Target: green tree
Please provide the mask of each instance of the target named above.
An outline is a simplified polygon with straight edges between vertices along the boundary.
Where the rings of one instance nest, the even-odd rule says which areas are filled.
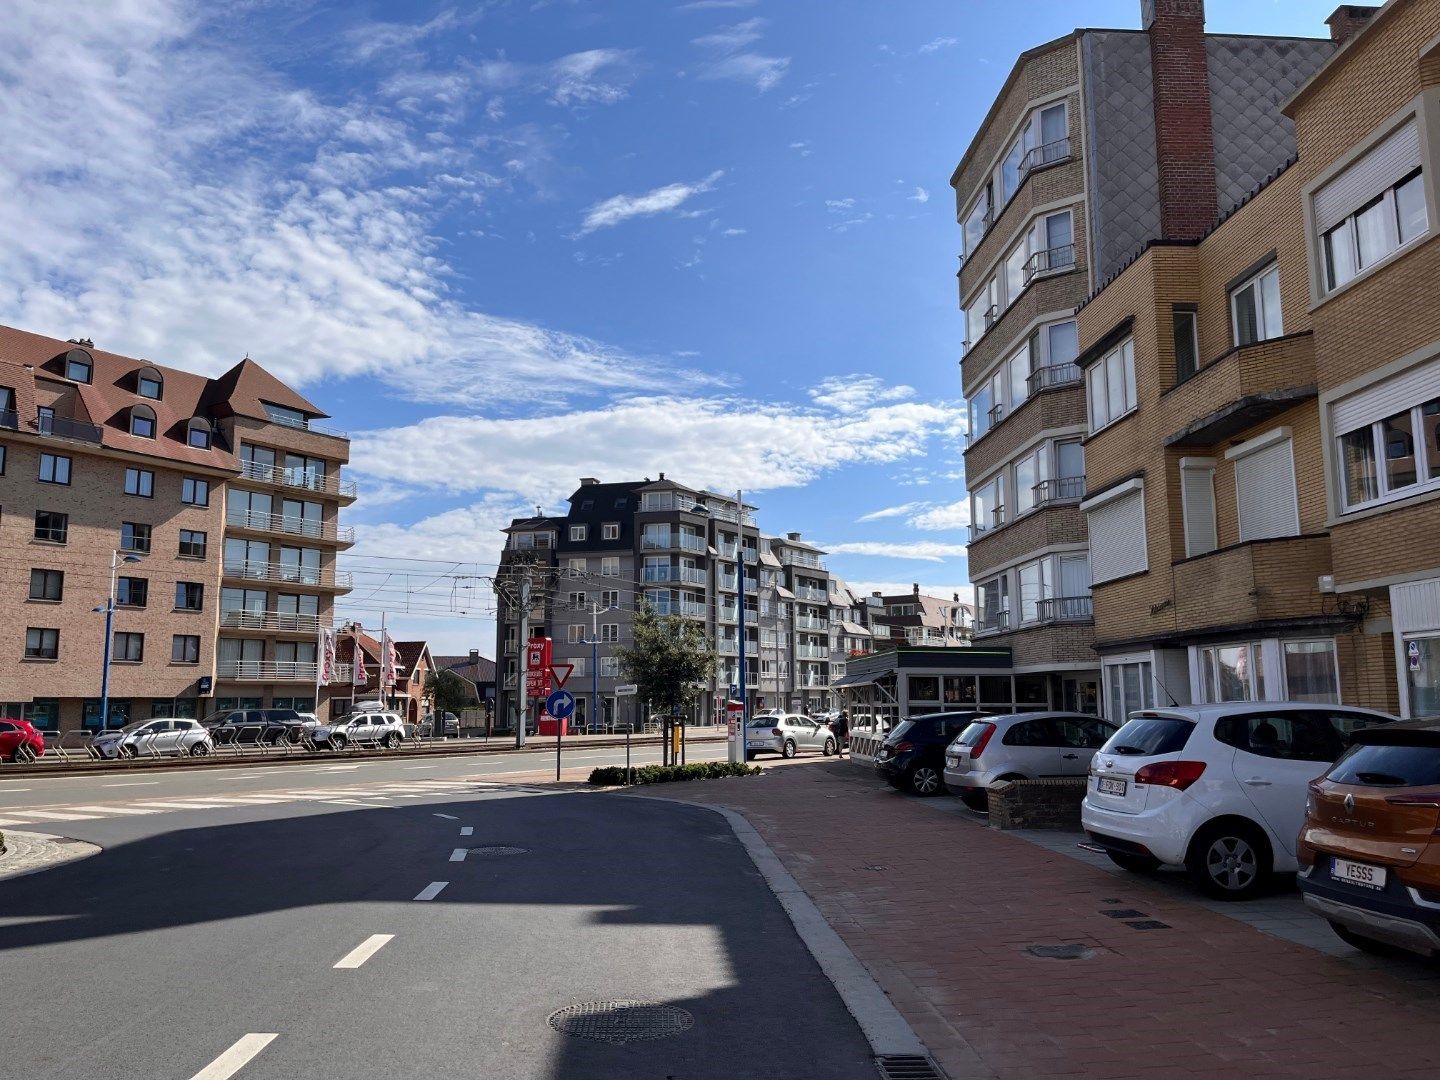
[[[632,631],[633,646],[617,648],[616,653],[623,679],[636,685],[638,698],[668,717],[678,705],[682,713],[697,701],[716,670],[717,656],[699,623],[675,615],[661,616],[643,599],[636,610]]]
[[[431,710],[437,714],[451,712],[457,715],[465,708],[476,703],[474,685],[450,669],[437,669],[429,672],[424,687],[424,695],[429,702]]]

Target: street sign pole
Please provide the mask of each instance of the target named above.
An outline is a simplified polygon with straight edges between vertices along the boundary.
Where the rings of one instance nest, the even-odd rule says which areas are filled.
[[[562,689],[556,689],[546,699],[546,712],[556,720],[556,780],[559,781],[561,776],[561,756],[563,740],[563,731],[567,720],[575,711],[575,698],[570,692]]]

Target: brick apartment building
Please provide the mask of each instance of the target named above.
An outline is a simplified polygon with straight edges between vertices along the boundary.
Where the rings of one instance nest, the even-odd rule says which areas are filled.
[[[1279,105],[1336,51],[1333,40],[1206,34],[1201,0],[1142,0],[1142,30],[1084,29],[1022,53],[952,177],[962,241],[959,293],[966,326],[961,382],[971,410],[966,470],[972,508],[969,559],[976,592],[976,644],[1010,647],[1016,672],[1046,676],[1053,707],[1094,709],[1099,696],[1089,543],[1081,501],[1087,491],[1087,403],[1078,358],[1081,346],[1075,311],[1091,292],[1153,238],[1196,237],[1214,222],[1216,207],[1233,207],[1293,156],[1296,141]]]
[[[339,474],[348,457],[348,440],[314,424],[326,414],[247,358],[216,379],[97,349],[88,341],[64,341],[0,326],[0,602],[6,611],[0,665],[0,708],[50,730],[98,726],[104,642],[104,614],[113,557],[134,557],[118,569],[110,723],[159,715],[200,716],[217,707],[276,705],[314,709],[318,629],[330,626],[336,597],[348,590],[348,574],[336,569],[336,554],[353,543],[351,530],[338,524],[340,509],[355,499],[355,487]]]
[[[1081,308],[1078,322],[1089,398],[1086,494],[1098,649],[1104,666],[1106,711],[1115,717],[1150,703],[1282,699],[1359,704],[1415,716],[1440,711],[1440,559],[1434,542],[1440,511],[1440,320],[1427,302],[1437,293],[1436,200],[1432,155],[1440,144],[1440,0],[1394,0],[1381,9],[1344,5],[1329,20],[1339,51],[1283,105],[1295,128],[1297,157],[1199,236],[1153,239]],[[1191,211],[1205,194],[1197,189],[1184,197]]]
[[[901,645],[939,647],[954,647],[968,644],[972,638],[975,609],[956,594],[949,599],[923,594],[919,583],[914,583],[910,593],[894,594],[872,593],[864,599],[862,619],[871,633],[875,648]]]

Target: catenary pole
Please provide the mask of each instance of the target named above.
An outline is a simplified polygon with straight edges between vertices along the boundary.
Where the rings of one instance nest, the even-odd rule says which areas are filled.
[[[748,715],[748,689],[746,679],[746,651],[744,531],[743,491],[737,488],[736,502],[737,514],[737,531],[738,653],[738,686],[741,705],[740,726],[740,745],[742,762],[748,760],[747,741]]]

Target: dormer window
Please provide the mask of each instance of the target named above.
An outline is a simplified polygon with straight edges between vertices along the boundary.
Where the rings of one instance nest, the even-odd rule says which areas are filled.
[[[187,443],[190,447],[209,450],[212,445],[212,432],[208,421],[199,417],[190,419],[187,429]]]
[[[154,440],[156,433],[156,415],[152,408],[142,405],[138,405],[131,408],[129,429],[130,435]]]
[[[92,382],[93,376],[93,358],[88,352],[82,349],[72,349],[66,353],[64,364],[65,377],[74,381],[88,384]]]
[[[153,369],[147,369],[139,372],[137,376],[137,394],[142,397],[153,400],[161,400],[163,393],[163,378],[159,372]]]

